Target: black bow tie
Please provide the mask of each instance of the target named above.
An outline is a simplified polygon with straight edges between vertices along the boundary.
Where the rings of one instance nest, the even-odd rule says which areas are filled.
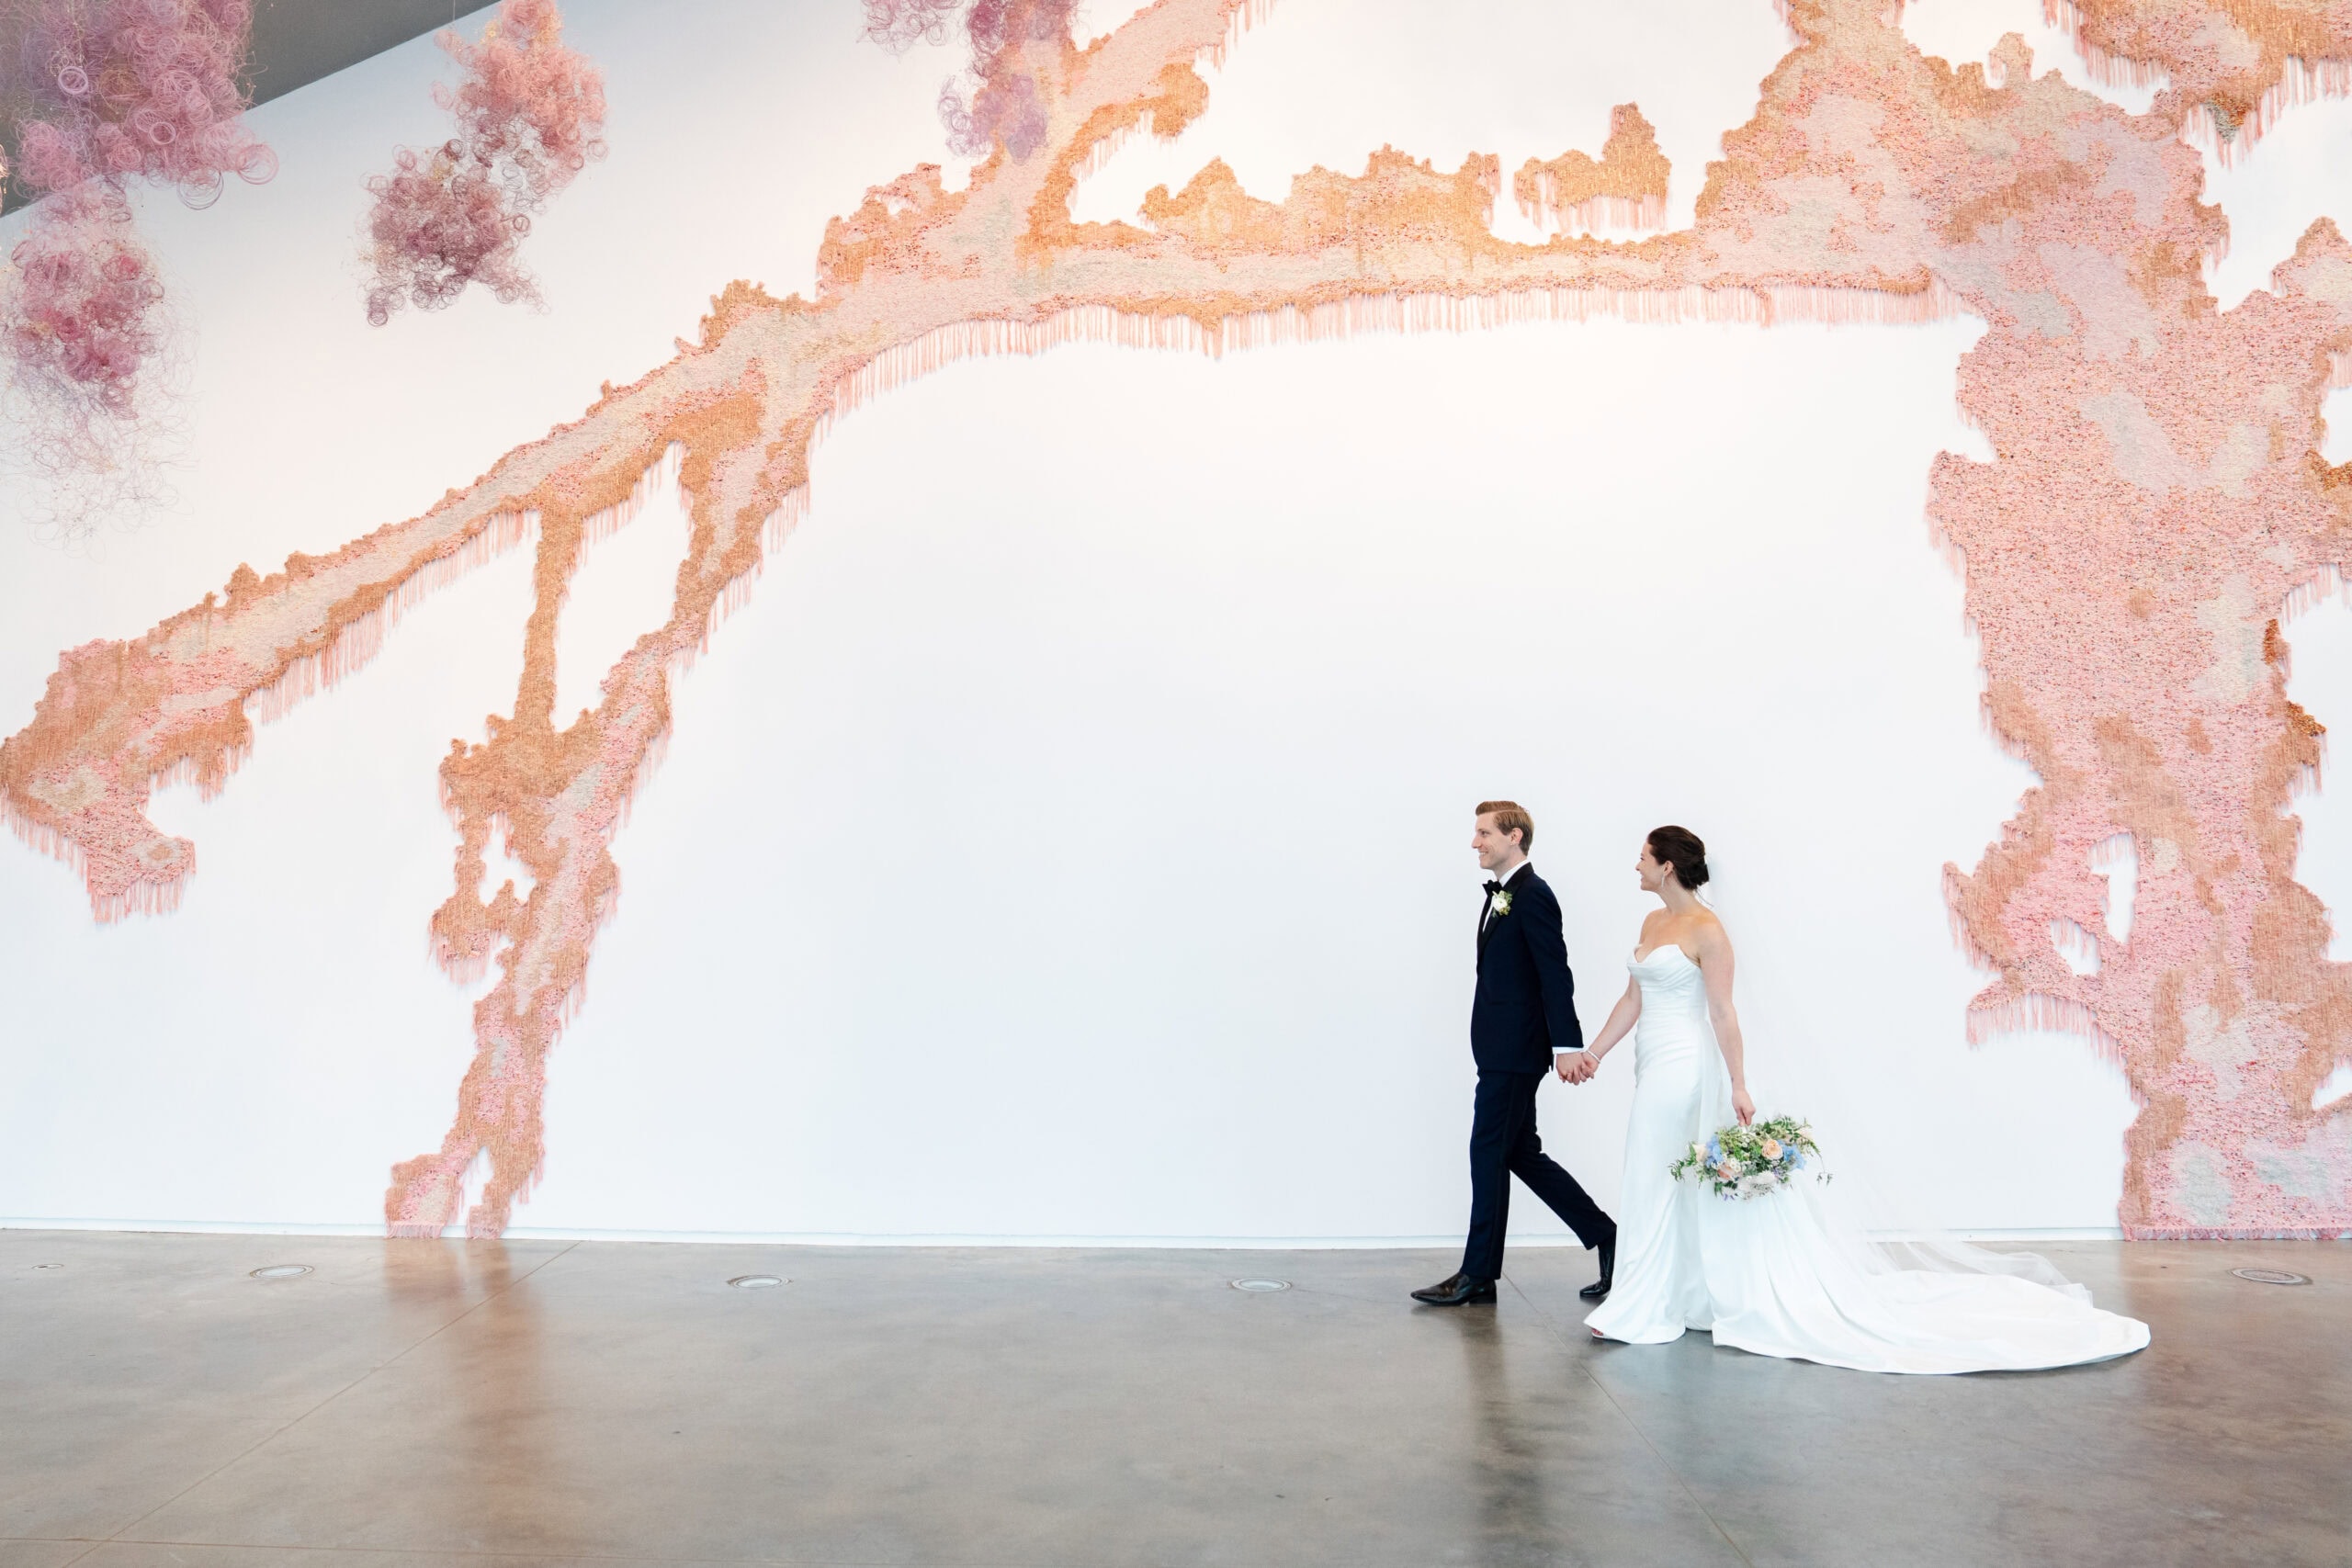
[[[1484,890],[1489,898],[1501,890],[1502,885],[1499,881],[1490,880],[1484,884]]]

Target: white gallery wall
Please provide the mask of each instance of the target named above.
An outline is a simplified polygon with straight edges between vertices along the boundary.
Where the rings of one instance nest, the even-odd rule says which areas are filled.
[[[2067,1034],[1964,1043],[1963,1005],[1981,982],[1954,945],[1939,886],[1947,861],[1972,866],[2031,779],[1986,736],[1959,581],[1922,520],[1928,466],[1940,449],[1989,457],[1953,410],[1953,368],[1978,329],[1959,319],[1921,327],[1536,325],[1201,356],[1091,347],[957,365],[860,408],[816,452],[810,511],[675,692],[675,736],[616,847],[623,890],[549,1076],[547,1168],[514,1234],[911,1239],[1374,1242],[1458,1237],[1464,1207],[1476,801],[1512,795],[1537,817],[1536,864],[1561,893],[1587,1027],[1605,1017],[1645,905],[1629,867],[1645,829],[1680,820],[1714,846],[1761,1100],[1813,1117],[1907,1216],[1991,1233],[2110,1228],[2132,1107],[2119,1072]],[[825,220],[919,161],[948,163],[932,104],[954,55],[862,45],[851,0],[570,0],[568,36],[606,71],[611,152],[539,220],[527,247],[548,310],[490,302],[366,326],[354,254],[367,175],[442,132],[428,91],[447,62],[422,39],[254,112],[284,169],[200,215],[143,203],[186,336],[174,506],[70,548],[31,525],[21,481],[0,492],[0,732],[21,728],[63,647],[134,635],[226,581],[406,516],[668,355],[729,277],[807,292]],[[433,770],[514,698],[530,559],[518,548],[432,596],[361,672],[271,725],[220,798],[163,791],[154,819],[197,842],[200,867],[176,913],[98,928],[66,867],[0,838],[0,1224],[378,1230],[390,1166],[439,1145],[469,1055],[472,999],[425,952],[455,845]],[[1745,119],[1786,38],[1767,0],[1623,6],[1283,0],[1211,78],[1211,110],[1175,143],[1132,142],[1080,189],[1081,216],[1114,216],[1220,155],[1263,197],[1314,162],[1351,170],[1384,141],[1436,160],[1598,151],[1612,103],[1638,100],[1675,164],[1672,211],[1686,217],[1719,134]],[[2319,212],[2352,217],[2352,109],[2298,108],[2252,156],[2211,180],[2240,235],[2216,287],[2242,299]],[[684,527],[670,488],[586,558],[558,648],[566,712],[665,604]],[[1544,1091],[1544,1138],[1607,1204],[1615,1199],[1630,1058],[1585,1089]],[[2325,721],[2352,723],[2352,612],[2330,604],[2293,622],[2297,694]],[[1927,0],[1912,36],[1959,58],[2040,23],[2040,5]],[[2334,905],[2352,899],[2352,812],[2312,795],[2304,879]],[[1559,1234],[1522,1193],[1519,1231]]]

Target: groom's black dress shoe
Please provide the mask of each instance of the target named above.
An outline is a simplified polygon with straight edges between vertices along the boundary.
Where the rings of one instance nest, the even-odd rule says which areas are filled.
[[[1609,1295],[1612,1285],[1614,1258],[1617,1238],[1613,1230],[1611,1235],[1596,1245],[1599,1256],[1600,1276],[1595,1282],[1580,1290],[1579,1296],[1586,1299],[1597,1300]]]
[[[1414,1299],[1428,1304],[1448,1306],[1495,1302],[1497,1295],[1496,1281],[1489,1280],[1478,1280],[1459,1273],[1438,1284],[1410,1292]]]

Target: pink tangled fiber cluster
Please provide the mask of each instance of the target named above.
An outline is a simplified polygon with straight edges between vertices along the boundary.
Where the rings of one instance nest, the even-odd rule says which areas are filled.
[[[174,186],[190,207],[206,207],[218,198],[229,173],[256,184],[273,176],[277,159],[242,122],[248,97],[239,83],[249,42],[252,9],[248,0],[41,0],[22,47],[39,109],[23,129],[20,175],[43,192],[66,190],[93,178],[124,181],[135,177]]]
[[[964,156],[985,156],[1000,141],[1013,161],[1023,162],[1044,144],[1048,130],[1045,106],[1033,75],[1010,68],[1005,57],[1009,46],[1023,40],[1039,40],[1068,34],[1077,0],[863,0],[867,39],[898,53],[920,39],[939,45],[946,40],[949,22],[958,10],[965,11],[965,32],[972,51],[971,73],[978,82],[967,96],[954,77],[942,85],[938,107],[952,150]]]
[[[164,296],[154,261],[137,237],[124,186],[133,178],[171,186],[191,208],[216,201],[230,173],[255,184],[275,175],[276,156],[243,125],[246,94],[240,85],[253,17],[248,0],[40,0],[21,46],[32,107],[20,131],[19,176],[45,197],[30,231],[11,254],[17,276],[0,317],[0,335],[20,387],[52,422],[51,435],[62,452],[87,451],[90,421],[131,414],[141,366],[161,345],[154,313]]]
[[[20,386],[40,397],[51,412],[81,414],[67,422],[65,452],[87,446],[74,439],[74,425],[100,414],[127,419],[132,414],[141,367],[161,344],[153,316],[164,295],[153,255],[138,242],[127,202],[101,181],[51,197],[39,220],[12,254],[18,279],[0,330]]]
[[[470,282],[481,282],[503,302],[537,299],[534,281],[519,264],[518,250],[534,213],[606,149],[599,137],[605,109],[601,73],[586,58],[560,42],[561,19],[554,0],[503,0],[497,16],[476,44],[446,30],[435,40],[468,73],[458,88],[435,87],[435,101],[458,119],[458,134],[427,154],[399,149],[393,173],[368,180],[374,201],[367,230],[374,276],[365,299],[369,321],[382,326],[404,300],[426,310],[452,304]]]

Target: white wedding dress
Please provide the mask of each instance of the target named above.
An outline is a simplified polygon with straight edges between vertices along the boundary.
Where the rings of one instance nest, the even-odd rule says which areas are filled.
[[[2059,1367],[2131,1354],[2150,1343],[2145,1324],[2093,1307],[2084,1288],[2064,1283],[2039,1259],[1948,1247],[1936,1268],[1902,1268],[1883,1250],[1832,1224],[1809,1173],[1761,1198],[1724,1200],[1702,1182],[1670,1178],[1668,1168],[1731,1118],[1729,1077],[1709,1021],[1701,969],[1671,942],[1628,964],[1642,993],[1635,1043],[1635,1089],[1626,1146],[1612,1294],[1585,1320],[1602,1337],[1642,1345],[1672,1341],[1692,1327],[1711,1331],[1716,1342],[1759,1354],[1881,1372],[1942,1373]]]

